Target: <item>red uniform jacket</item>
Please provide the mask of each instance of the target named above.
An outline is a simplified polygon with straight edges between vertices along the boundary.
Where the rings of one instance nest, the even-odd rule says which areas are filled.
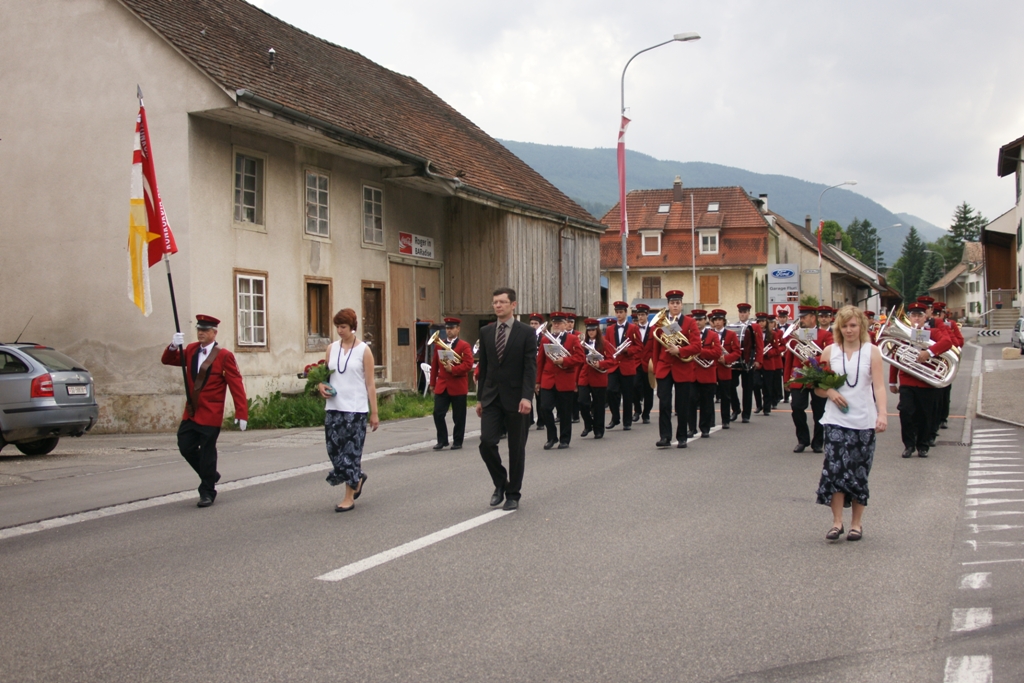
[[[763,366],[764,361],[763,334],[760,334],[760,326],[755,323],[750,323],[744,331],[742,341],[740,344],[741,357],[751,368],[754,362],[760,363]]]
[[[248,409],[244,385],[233,354],[226,349],[218,345],[218,353],[210,368],[208,377],[198,397],[195,415],[191,417],[187,411],[187,404],[181,420],[191,420],[198,424],[213,427],[221,427],[224,417],[225,390],[230,388],[235,408],[235,419],[248,420]],[[192,360],[201,345],[197,342],[192,342],[184,350],[188,372],[188,390],[191,395],[193,389]],[[180,354],[177,348],[165,347],[160,361],[165,365],[180,366]]]
[[[964,344],[964,339],[961,331],[958,325],[952,321],[943,321],[945,324],[950,335],[951,341],[954,347],[962,348]]]
[[[571,334],[562,334],[560,340],[563,347],[571,354],[565,358],[561,367],[557,365],[548,358],[544,348],[550,344],[547,338],[542,335],[537,358],[537,372],[538,382],[542,389],[554,389],[558,391],[577,391],[577,372],[580,364],[584,362],[585,354],[578,337]]]
[[[655,348],[659,344],[653,339],[652,329],[649,325],[641,331],[638,324],[638,334],[641,338],[643,349],[638,368],[638,374],[644,374],[648,373],[653,364]]]
[[[781,332],[777,330],[773,331],[765,330],[762,336],[764,347],[764,359],[763,368],[770,371],[781,370],[785,367],[783,357],[784,348],[781,344]]]
[[[688,358],[701,352],[702,342],[699,329],[692,317],[681,315],[679,321],[683,333],[688,341],[688,345],[679,349],[679,357],[674,356],[659,342],[655,339],[655,374],[657,379],[664,379],[671,375],[673,382],[696,382],[695,362],[684,362],[681,358]]]
[[[792,375],[793,368],[798,367],[802,364],[793,353],[785,350],[785,362],[784,381],[788,383]],[[834,342],[832,332],[818,328],[817,333],[816,343],[821,350]],[[818,357],[820,361],[820,353]]]
[[[440,348],[436,346],[432,355],[430,381],[431,390],[436,394],[446,393],[450,396],[463,396],[468,394],[468,376],[472,369],[474,364],[472,348],[466,340],[456,339],[451,348],[461,356],[461,362],[453,366],[450,372],[439,360]]]
[[[585,356],[587,349],[583,346],[584,361],[579,368],[577,380],[579,386],[587,386],[599,388],[608,386],[608,373],[613,372],[619,365],[618,358],[612,358],[615,349],[605,339],[599,336],[595,341],[596,350],[606,358],[597,364],[600,369],[596,369],[587,362]]]
[[[643,349],[638,328],[634,323],[627,322],[625,327],[622,341],[631,340],[631,345],[617,356],[618,364],[618,369],[623,376],[633,376],[637,374],[637,369],[640,364],[643,353]],[[605,339],[612,345],[613,350],[618,347],[617,334],[617,321],[606,326]]]
[[[694,360],[696,380],[701,384],[718,384],[717,361],[722,355],[722,345],[718,333],[711,327],[705,327],[701,332],[703,338],[699,358],[705,361],[713,361],[713,364],[705,368]]]
[[[943,325],[939,325],[930,330],[931,338],[934,343],[928,347],[933,356],[938,356],[952,348],[953,344],[949,328]],[[901,370],[894,365],[890,365],[889,382],[891,384],[898,382],[900,386],[905,386],[925,388],[935,388],[929,384]]]
[[[740,348],[737,334],[734,331],[724,328],[720,334],[724,337],[722,345],[725,355],[716,362],[718,381],[727,381],[732,379],[733,373],[730,365],[740,359]]]

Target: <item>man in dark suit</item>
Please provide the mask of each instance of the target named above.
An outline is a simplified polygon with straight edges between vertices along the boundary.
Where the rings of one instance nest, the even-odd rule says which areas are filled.
[[[505,501],[503,510],[516,510],[520,499],[525,459],[525,450],[537,372],[537,338],[534,330],[515,319],[516,293],[514,289],[505,287],[495,290],[492,296],[492,306],[498,321],[481,328],[477,414],[481,419],[480,452],[496,487],[489,504],[495,507]],[[503,424],[507,428],[509,453],[508,471],[502,465],[498,447]]]

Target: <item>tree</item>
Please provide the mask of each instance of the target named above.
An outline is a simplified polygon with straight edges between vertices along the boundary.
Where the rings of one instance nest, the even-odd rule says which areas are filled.
[[[855,256],[855,258],[860,258],[859,252],[855,250],[850,236],[842,230],[841,226],[835,220],[829,220],[824,222],[821,239],[823,244],[836,245],[836,236],[839,235],[841,240],[842,250]]]
[[[954,210],[953,220],[950,231],[952,254],[955,258],[951,263],[959,263],[962,258],[963,248],[963,241],[975,242],[979,241],[982,227],[989,222],[985,218],[965,201]]]
[[[813,306],[817,307],[820,305],[819,301],[817,297],[812,295],[803,295],[800,299],[800,305],[805,306]]]
[[[911,226],[902,248],[900,257],[892,268],[898,268],[903,274],[901,295],[906,302],[912,301],[918,296],[917,289],[925,263],[925,245],[915,227]]]
[[[923,255],[927,257],[925,261],[917,284],[915,296],[921,296],[928,293],[930,287],[943,277],[945,273],[941,257],[937,254],[929,254]]]
[[[846,233],[850,238],[853,250],[859,253],[861,262],[874,270],[876,266],[876,256],[877,232],[868,219],[861,221],[855,218],[846,229]],[[877,267],[880,271],[886,264],[882,252],[879,248],[877,258]]]

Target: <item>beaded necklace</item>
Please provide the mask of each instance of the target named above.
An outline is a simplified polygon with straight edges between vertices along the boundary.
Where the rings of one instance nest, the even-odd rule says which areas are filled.
[[[348,364],[355,346],[358,343],[354,340],[351,348],[346,356],[346,361],[343,369],[337,370],[337,368],[341,367],[340,362],[341,353],[344,346],[344,341],[339,339],[339,347],[336,358],[336,371],[339,374],[344,374],[347,369]]]
[[[857,374],[853,384],[849,384],[848,374],[846,368],[846,357],[845,350],[841,344],[840,348],[843,361],[843,374],[848,376],[845,382],[846,386],[853,388],[858,384],[861,367],[860,362],[861,352],[864,346],[862,341],[857,351]]]

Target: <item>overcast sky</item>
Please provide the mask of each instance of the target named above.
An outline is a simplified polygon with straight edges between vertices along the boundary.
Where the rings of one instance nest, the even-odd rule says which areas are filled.
[[[896,212],[909,212],[942,227],[948,226],[955,206],[965,199],[991,220],[1014,206],[1013,180],[995,175],[998,147],[1024,135],[1024,3],[1019,0],[900,0],[845,2],[826,0],[631,0],[561,0],[498,2],[299,0],[256,0],[255,4],[299,28],[359,52],[374,61],[420,81],[495,138],[582,147],[615,147],[622,69],[631,54],[683,32],[697,31],[701,41],[669,44],[634,59],[626,76],[627,147],[661,159],[710,162],[830,184],[857,179],[856,190]]]

